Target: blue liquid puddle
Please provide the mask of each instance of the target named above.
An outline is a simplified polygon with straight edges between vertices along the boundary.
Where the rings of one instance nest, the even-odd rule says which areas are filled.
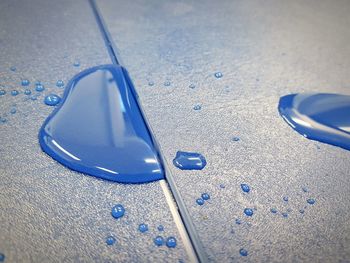
[[[178,151],[175,158],[174,157],[173,163],[176,167],[182,170],[201,170],[207,165],[206,160],[204,156],[198,153]]]
[[[318,93],[320,94],[293,94],[282,97],[280,99],[278,107],[279,113],[288,124],[299,133],[309,139],[319,141],[350,150],[350,96],[335,94]]]
[[[53,158],[64,165],[74,170],[105,179],[123,183],[143,183],[163,179],[164,175],[163,169],[160,163],[157,150],[137,102],[137,96],[127,72],[123,67],[111,65],[103,65],[86,70],[78,74],[68,83],[61,103],[46,120],[39,133],[39,141],[43,150]]]

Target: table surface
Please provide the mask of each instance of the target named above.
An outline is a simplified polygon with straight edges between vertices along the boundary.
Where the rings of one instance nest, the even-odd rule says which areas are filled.
[[[196,237],[190,237],[202,247],[201,256],[213,262],[350,262],[350,152],[337,147],[306,139],[288,126],[278,114],[277,106],[280,97],[291,93],[316,92],[350,94],[349,74],[350,70],[350,2],[341,0],[279,1],[275,0],[193,1],[130,1],[98,0],[97,6],[118,52],[118,57],[128,70],[137,90],[147,120],[161,148],[168,174],[173,180],[184,208],[188,212],[186,220],[193,224]],[[53,109],[43,103],[44,96],[53,92],[62,96],[64,89],[55,86],[58,79],[67,83],[76,73],[93,66],[112,63],[90,3],[84,0],[36,1],[0,1],[0,89],[7,91],[0,99],[0,122],[0,211],[0,251],[9,262],[187,262],[193,259],[183,224],[178,220],[165,181],[130,186],[101,180],[67,169],[41,151],[37,137],[39,128]],[[202,153],[208,164],[202,171],[183,171],[173,166],[172,161],[178,150]],[[153,240],[157,235],[177,237],[178,244],[175,249],[154,246]],[[126,207],[126,215],[119,220],[112,219],[110,213],[112,206],[119,203]],[[205,191],[212,197],[202,206],[196,205],[196,200]],[[113,247],[105,245],[108,235],[116,236],[117,242]],[[42,92],[36,92],[33,84],[40,80],[46,89]],[[149,232],[140,233],[137,226],[143,222],[149,225]],[[245,194],[239,186],[243,183],[249,184],[252,190]],[[255,209],[252,217],[245,216],[243,210],[248,207]],[[30,81],[29,87],[20,86],[22,78]],[[246,258],[239,254],[241,247],[249,251]],[[308,197],[317,200],[313,206],[306,203]],[[23,94],[27,87],[33,92],[30,96]],[[12,97],[11,90],[18,90],[20,94]],[[222,72],[222,78],[215,78],[215,72]],[[164,231],[157,231],[158,225],[164,225]],[[200,111],[192,108],[197,104],[201,105]],[[276,214],[270,212],[271,207],[278,210]],[[14,107],[17,113],[10,113]]]

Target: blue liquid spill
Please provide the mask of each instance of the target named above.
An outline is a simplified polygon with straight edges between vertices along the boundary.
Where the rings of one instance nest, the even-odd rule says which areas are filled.
[[[250,188],[248,184],[241,184],[241,188],[243,192],[247,193],[250,192]]]
[[[280,99],[278,107],[279,113],[288,124],[299,133],[309,139],[319,141],[350,150],[350,96],[335,94],[330,94],[321,93],[317,94],[293,94],[282,97]]]
[[[222,78],[223,76],[224,75],[220,72],[217,72],[213,75],[217,78]]]
[[[158,237],[154,238],[154,243],[156,246],[160,246],[164,245],[164,238],[160,236],[156,236]]]
[[[289,200],[287,196],[285,196],[284,198],[283,196],[283,201],[288,202],[288,200]]]
[[[248,256],[248,251],[245,249],[243,248],[239,250],[240,255],[243,256]]]
[[[125,212],[125,208],[120,204],[118,204],[114,206],[111,211],[111,215],[115,218],[118,219],[124,216]]]
[[[170,81],[166,81],[165,83],[164,81],[164,86],[170,86],[171,85]]]
[[[162,225],[160,225],[157,227],[158,231],[164,231],[164,226]]]
[[[116,239],[112,236],[110,236],[106,238],[106,244],[108,245],[112,245],[116,243]]]
[[[197,200],[196,198],[196,203],[201,206],[204,205],[204,200],[202,198],[198,198]]]
[[[206,160],[204,156],[198,153],[178,151],[175,158],[174,157],[173,163],[175,166],[182,170],[202,170],[206,165]]]
[[[24,86],[28,86],[30,83],[30,81],[26,79],[24,79],[21,81],[21,85]]]
[[[17,96],[19,93],[20,92],[16,90],[12,90],[11,93],[12,96]]]
[[[174,237],[168,237],[166,241],[166,246],[170,248],[175,248],[177,244],[176,238]]]
[[[253,213],[253,209],[249,208],[245,208],[244,210],[244,214],[247,216],[253,216],[254,212]]]
[[[138,228],[141,233],[147,232],[148,230],[148,225],[146,224],[140,224]]]
[[[6,91],[4,90],[0,90],[0,96],[2,96],[6,94]]]
[[[67,85],[62,102],[45,121],[39,133],[39,141],[43,150],[59,162],[74,170],[101,178],[124,183],[144,183],[164,178],[164,173],[158,157],[158,153],[137,102],[137,95],[126,70],[120,66],[104,65],[85,70],[73,78]]]
[[[50,94],[46,96],[44,100],[44,103],[49,106],[55,106],[60,103],[61,99],[58,95],[54,94]]]
[[[24,92],[25,95],[31,95],[31,90],[30,89],[26,89]]]
[[[307,199],[307,203],[311,205],[315,204],[316,200],[315,202],[315,199],[309,198],[311,199]]]
[[[232,141],[236,142],[240,140],[240,138],[238,137],[234,137],[233,136]]]
[[[0,253],[0,262],[4,262],[5,260],[5,255],[2,253]]]
[[[277,213],[277,209],[273,208],[270,209],[271,213],[275,213],[273,214]]]
[[[200,104],[196,104],[193,108],[195,110],[201,110],[201,108],[202,108]]]
[[[59,87],[63,87],[64,86],[64,82],[62,80],[58,80],[56,83],[56,86]]]
[[[210,195],[207,193],[202,193],[201,197],[202,197],[203,200],[209,200],[210,199]]]
[[[190,83],[189,88],[194,89],[196,87],[195,84],[191,84]]]
[[[149,81],[148,84],[150,86],[154,86],[154,82],[153,81]]]
[[[41,92],[44,91],[45,88],[44,87],[41,83],[37,83],[35,87],[35,89],[37,92]]]

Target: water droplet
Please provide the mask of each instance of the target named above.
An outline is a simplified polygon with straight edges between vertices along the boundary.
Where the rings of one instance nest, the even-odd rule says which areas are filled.
[[[23,79],[21,82],[21,85],[24,86],[28,86],[30,83],[31,82],[27,79]]]
[[[44,91],[45,88],[44,87],[41,83],[37,83],[35,89],[37,92],[41,92]]]
[[[237,218],[235,221],[236,224],[239,225],[241,224],[241,220]]]
[[[166,81],[165,83],[164,81],[164,86],[170,86],[171,85],[170,81]]]
[[[32,102],[33,101],[37,100],[37,96],[36,95],[32,95],[31,98]]]
[[[5,260],[5,255],[2,253],[0,253],[0,262],[4,262]]]
[[[202,193],[201,197],[202,197],[203,200],[209,200],[210,199],[210,195],[207,193]]]
[[[206,160],[204,156],[199,153],[178,151],[175,158],[174,157],[173,163],[176,167],[182,170],[201,170],[207,165]]]
[[[177,244],[176,238],[174,237],[168,237],[166,241],[166,246],[170,248],[175,248]]]
[[[299,211],[302,215],[305,211],[303,209],[300,209]]]
[[[111,211],[112,216],[117,219],[123,217],[125,213],[125,209],[124,208],[121,204],[118,204],[114,206]]]
[[[219,186],[222,190],[223,188],[224,190],[225,186],[224,184],[220,184]]]
[[[284,212],[281,213],[283,217],[287,218],[288,217],[288,213]]]
[[[16,108],[12,108],[10,111],[11,114],[15,114],[16,112]]]
[[[80,62],[78,61],[76,61],[73,63],[74,67],[79,67],[80,66]]]
[[[234,137],[233,136],[232,141],[236,142],[240,140],[240,138],[238,137]]]
[[[243,256],[248,256],[248,251],[246,249],[242,248],[239,250],[240,255]]]
[[[24,94],[26,95],[30,95],[31,94],[31,90],[29,89],[25,89]]]
[[[7,119],[2,117],[0,117],[1,124],[2,123],[6,123],[7,121]]]
[[[58,95],[54,94],[49,94],[51,95],[47,95],[44,100],[45,104],[49,106],[56,106],[61,100],[61,99]]]
[[[110,236],[106,238],[106,244],[108,245],[112,245],[116,243],[116,239],[112,236]]]
[[[222,78],[223,76],[224,75],[220,72],[217,72],[214,74],[216,78]]]
[[[147,231],[148,231],[148,225],[143,223],[141,224],[140,224],[138,228],[141,233],[143,233]]]
[[[311,205],[315,204],[316,200],[315,202],[315,199],[309,198],[308,200],[307,198],[307,203]]]
[[[245,208],[244,210],[244,214],[248,216],[252,216],[254,214],[253,209],[249,208]]]
[[[10,69],[11,71],[15,72],[16,71],[16,67],[15,66],[11,66]]]
[[[204,205],[204,200],[202,198],[198,198],[197,200],[196,198],[196,203],[201,206]]]
[[[164,231],[164,229],[163,225],[159,225],[157,229],[159,230],[157,231]]]
[[[20,92],[16,90],[12,90],[11,93],[12,96],[17,96],[19,93]]]
[[[195,110],[201,110],[201,108],[202,108],[200,104],[196,104],[193,108]]]
[[[154,86],[154,82],[153,81],[149,81],[148,84],[150,86]]]
[[[271,213],[275,213],[273,214],[277,213],[277,209],[273,208],[270,209]]]
[[[190,83],[189,88],[194,89],[196,87],[195,84],[191,84]]]
[[[164,238],[160,236],[156,236],[158,237],[154,238],[154,243],[156,246],[160,246],[164,245]]]
[[[292,94],[280,98],[278,109],[280,114],[287,123],[300,134],[309,139],[315,140],[344,148],[344,149],[350,150],[349,118],[350,114],[350,96],[335,94],[321,94]]]
[[[241,184],[241,188],[243,192],[247,193],[250,192],[250,188],[248,184]]]
[[[4,90],[0,90],[0,96],[2,96],[6,94],[6,91]]]
[[[62,80],[58,80],[56,83],[56,86],[59,87],[63,87],[64,86],[64,82]]]
[[[307,187],[302,187],[303,192],[308,192],[309,191]]]
[[[164,179],[164,172],[159,160],[158,153],[137,103],[136,93],[126,70],[120,66],[110,65],[104,65],[85,70],[74,77],[66,88],[62,101],[45,122],[39,133],[39,141],[43,150],[60,163],[76,171],[101,178],[122,183],[142,183]]]
[[[287,196],[284,196],[283,199],[283,201],[288,202],[288,200],[289,200]]]

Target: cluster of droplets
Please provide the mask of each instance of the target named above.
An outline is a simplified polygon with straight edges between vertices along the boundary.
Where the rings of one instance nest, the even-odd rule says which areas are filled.
[[[204,205],[205,201],[208,201],[210,199],[210,195],[207,193],[202,193],[200,198],[196,199],[196,203],[201,206]]]

